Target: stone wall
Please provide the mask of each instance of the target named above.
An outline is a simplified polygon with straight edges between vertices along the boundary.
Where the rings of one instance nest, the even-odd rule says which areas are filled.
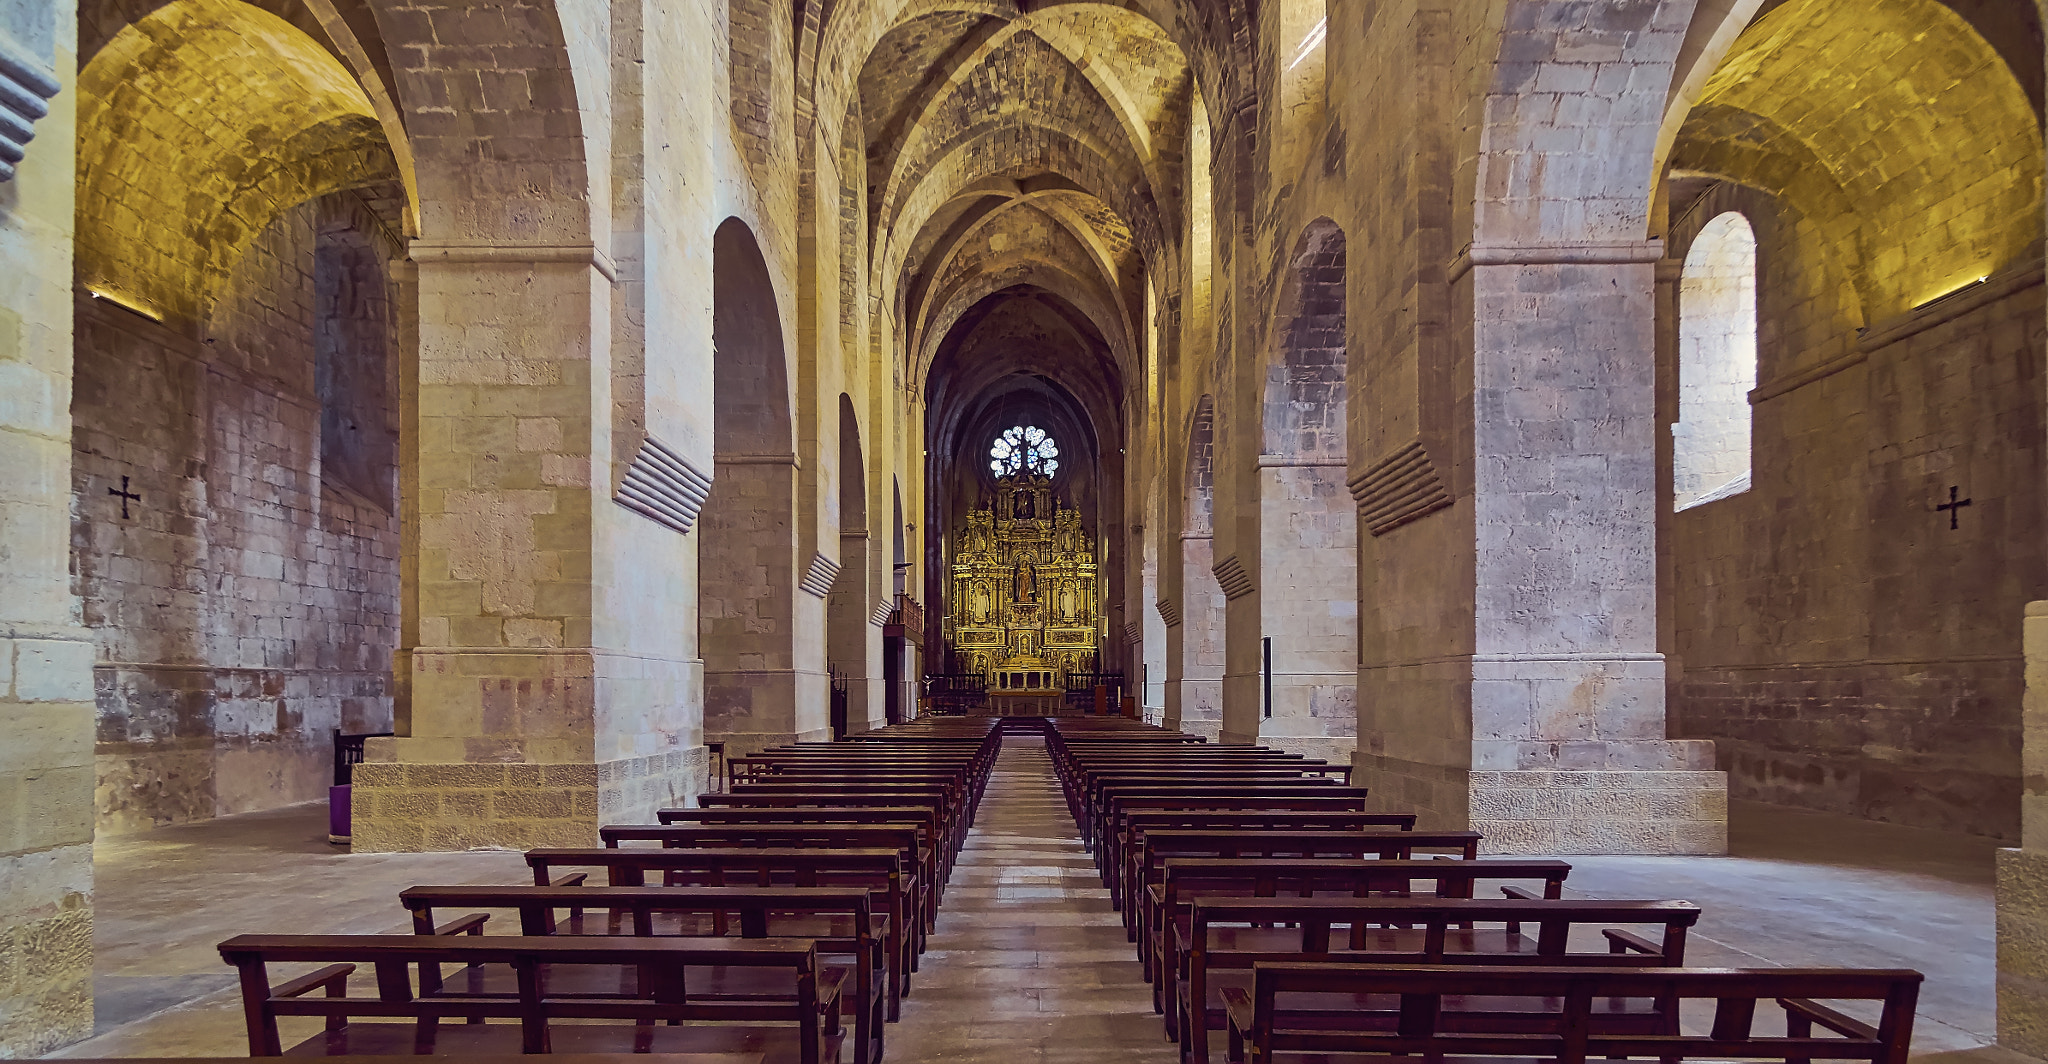
[[[1759,246],[1759,367],[1754,402],[1753,482],[1749,490],[1670,515],[1667,548],[1673,580],[1673,735],[1714,739],[1734,796],[1921,826],[2014,839],[2018,832],[2020,635],[2010,619],[2048,587],[2041,544],[2043,318],[2039,264],[2008,271],[1969,291],[1862,329],[1850,293],[1828,283],[1831,268],[1805,218],[1758,192],[1716,188],[1674,229],[1672,257],[1683,256],[1690,235],[1725,210],[1742,210],[1755,224]],[[1945,512],[1951,486],[1968,506]]]
[[[0,17],[0,34],[52,61],[62,86],[10,182],[0,185],[0,1058],[33,1057],[90,1034],[93,1026],[92,729],[91,644],[67,581],[72,323],[75,12],[63,4],[14,6]],[[48,16],[41,42],[23,42],[22,22]]]
[[[390,673],[398,613],[398,541],[387,403],[390,350],[382,255],[394,247],[353,193],[295,207],[274,221],[239,262],[208,323],[196,330],[160,323],[83,293],[78,301],[73,477],[73,579],[98,648],[97,809],[103,830],[129,830],[323,798],[331,779],[331,733],[390,730]],[[337,475],[326,475],[325,457],[339,458]]]

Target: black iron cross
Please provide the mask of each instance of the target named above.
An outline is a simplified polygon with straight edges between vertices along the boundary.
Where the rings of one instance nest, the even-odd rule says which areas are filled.
[[[109,495],[117,496],[122,499],[122,518],[128,520],[131,516],[129,508],[130,501],[139,502],[142,497],[139,493],[133,493],[129,491],[130,476],[122,476],[120,489],[111,488],[107,489]]]
[[[1938,504],[1935,510],[1948,512],[1951,523],[1950,527],[1953,531],[1959,527],[1957,519],[1960,508],[1972,505],[1972,499],[1958,499],[1959,487],[1951,486],[1949,490],[1949,501],[1944,504]]]

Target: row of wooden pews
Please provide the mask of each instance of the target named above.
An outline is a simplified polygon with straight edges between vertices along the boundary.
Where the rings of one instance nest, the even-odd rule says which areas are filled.
[[[1419,831],[1413,813],[1368,811],[1365,793],[1342,767],[1266,748],[1217,745],[1127,720],[1085,719],[1048,722],[1046,743],[1068,803],[1138,954],[1166,1032],[1188,1064],[1208,1064],[1219,1044],[1230,1062],[1325,1061],[1384,1056],[1549,1058],[1578,1064],[1590,1057],[1785,1061],[1840,1059],[1905,1064],[1921,974],[1907,970],[1711,969],[1686,966],[1685,944],[1702,911],[1689,902],[1564,900],[1570,864],[1558,859],[1482,856],[1485,841],[1473,831]]]
[[[397,899],[415,931],[410,935],[242,935],[220,944],[221,955],[239,971],[251,1056],[687,1053],[688,1064],[880,1064],[889,1023],[896,1021],[1002,740],[991,722],[952,718],[902,725],[837,743],[790,745],[740,759],[722,793],[700,795],[697,808],[661,810],[655,824],[603,826],[596,847],[529,850],[530,884],[414,885]],[[322,1020],[319,1033],[293,1042],[280,1029],[298,1016]]]

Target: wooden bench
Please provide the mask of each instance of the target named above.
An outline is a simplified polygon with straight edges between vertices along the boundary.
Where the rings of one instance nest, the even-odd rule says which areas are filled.
[[[1424,967],[1262,963],[1255,966],[1251,991],[1228,991],[1229,1061],[1266,1064],[1285,1059],[1320,1060],[1366,1056],[1429,1060],[1483,1057],[1553,1060],[1562,1064],[1635,1057],[1668,1061],[1729,1059],[1807,1064],[1814,1060],[1862,1060],[1880,1064],[1907,1064],[1921,973],[1912,970],[1455,967]],[[1694,1035],[1654,1014],[1648,1022],[1659,1033],[1641,1033],[1641,1025],[1612,1023],[1617,1001],[1692,1003],[1711,1010],[1711,1026]],[[1857,1021],[1826,1002],[1876,1003],[1882,1014],[1875,1025]],[[1759,1034],[1755,1028],[1759,1006],[1782,1009],[1786,1034]],[[1335,1011],[1318,1007],[1331,993],[1382,1002],[1369,1008]],[[1522,1004],[1519,1011],[1496,1011],[1503,998]]]
[[[1209,1064],[1209,1031],[1224,1029],[1223,992],[1248,988],[1251,969],[1261,962],[1329,962],[1407,965],[1480,964],[1560,967],[1683,966],[1687,934],[1701,916],[1698,906],[1677,901],[1523,901],[1392,898],[1197,898],[1190,901],[1190,930],[1171,968],[1179,1029],[1167,1032],[1181,1043],[1183,1060]],[[1581,935],[1575,950],[1573,931],[1598,928],[1598,935]]]
[[[1290,784],[1329,785],[1344,784],[1344,780],[1324,772],[1327,766],[1303,763],[1283,765],[1253,765],[1212,768],[1139,768],[1100,770],[1084,773],[1083,785],[1077,789],[1078,801],[1074,811],[1082,814],[1100,808],[1107,795],[1129,791],[1202,786],[1255,786],[1263,784]]]
[[[277,1019],[283,1016],[323,1017],[325,1031],[291,1049],[294,1055],[507,1053],[703,1051],[764,1053],[771,1064],[836,1064],[843,1039],[838,1018],[838,979],[821,977],[815,947],[809,941],[774,939],[664,939],[381,935],[349,936],[240,935],[219,945],[222,958],[239,972],[251,1056],[283,1056]],[[684,972],[691,967],[754,968],[783,973],[782,992],[771,999],[711,1000],[689,992]],[[512,995],[416,990],[410,975],[413,966],[510,966],[517,989]],[[556,992],[555,987],[574,966],[594,966],[613,975],[618,991],[598,996]],[[311,973],[277,984],[271,978],[272,964],[324,964]],[[351,996],[348,983],[359,965],[373,969],[374,996]],[[465,1023],[443,1030],[441,1019],[485,1020],[514,1019],[518,1024]],[[358,1023],[356,1017],[406,1021]]]
[[[933,928],[939,897],[935,854],[920,824],[900,823],[865,823],[608,825],[600,828],[600,839],[607,848],[633,842],[655,842],[666,848],[785,848],[864,849],[894,847],[905,856],[904,888],[910,903],[917,950],[922,953],[925,935]]]
[[[1174,1000],[1167,987],[1181,943],[1190,933],[1188,904],[1194,897],[1298,897],[1335,896],[1362,898],[1378,895],[1472,899],[1481,883],[1543,882],[1543,898],[1559,899],[1571,865],[1555,859],[1489,858],[1466,861],[1426,860],[1375,860],[1171,858],[1162,864],[1162,881],[1149,887],[1138,899],[1145,907],[1140,947],[1151,955],[1146,969],[1152,976],[1154,1007],[1166,1015],[1170,1030],[1175,1028]],[[1417,891],[1417,883],[1428,884],[1428,891]]]
[[[724,805],[707,808],[657,810],[656,819],[660,825],[691,824],[883,824],[914,823],[921,829],[921,843],[932,853],[938,873],[937,884],[941,891],[950,874],[957,853],[940,819],[935,805],[832,805],[748,807]]]
[[[1124,815],[1114,851],[1127,857],[1104,877],[1119,907],[1126,913],[1127,930],[1135,926],[1129,915],[1132,910],[1122,901],[1138,892],[1133,883],[1135,862],[1146,832],[1156,830],[1224,830],[1243,833],[1277,830],[1359,831],[1364,830],[1413,830],[1417,816],[1411,813],[1369,813],[1356,810],[1227,810],[1166,808],[1134,810]]]
[[[897,848],[851,849],[683,849],[634,847],[585,849],[535,849],[524,854],[537,885],[550,885],[550,872],[563,868],[604,869],[609,886],[644,887],[651,872],[663,886],[729,886],[862,887],[875,899],[874,911],[889,918],[887,935],[889,1016],[896,1018],[916,964],[915,931],[905,885],[904,857]]]
[[[888,1019],[887,966],[883,948],[888,922],[873,913],[871,894],[863,888],[713,887],[559,887],[462,885],[458,886],[414,886],[400,893],[400,901],[411,914],[416,934],[444,934],[436,922],[436,910],[449,908],[511,910],[518,914],[520,935],[620,935],[810,939],[822,957],[845,959],[827,963],[821,971],[841,972],[853,982],[855,1064],[880,1060],[883,1024]],[[439,990],[439,974],[422,968],[421,986]],[[587,909],[607,910],[605,920],[584,915]],[[713,994],[752,988],[713,986]],[[476,922],[472,916],[450,927]]]
[[[1084,837],[1094,855],[1100,874],[1107,878],[1127,857],[1122,850],[1127,842],[1126,820],[1139,812],[1164,810],[1229,812],[1279,811],[1364,813],[1364,788],[1310,787],[1283,785],[1255,787],[1209,787],[1168,789],[1120,794],[1108,800],[1100,825]]]
[[[699,804],[711,807],[738,807],[757,802],[801,802],[816,806],[840,805],[854,807],[867,803],[936,806],[956,849],[962,847],[972,822],[972,810],[954,795],[952,789],[941,784],[891,785],[867,785],[845,782],[828,784],[755,783],[723,794],[698,795]]]
[[[883,771],[869,772],[861,771],[813,769],[784,772],[761,781],[735,781],[730,789],[737,794],[760,790],[775,793],[771,788],[780,788],[785,794],[789,788],[849,787],[878,792],[884,788],[906,786],[936,786],[942,788],[949,805],[963,810],[970,822],[978,811],[980,792],[968,786],[963,776],[958,773]]]
[[[1463,860],[1475,860],[1481,836],[1478,832],[1352,831],[1280,831],[1244,832],[1233,830],[1168,830],[1137,833],[1125,883],[1129,892],[1122,896],[1136,898],[1161,879],[1163,864],[1167,859],[1208,857],[1239,860],[1252,857],[1369,859],[1410,859],[1440,855],[1432,851],[1451,851],[1447,856]],[[1125,905],[1122,912],[1133,941],[1143,938],[1142,906]]]
[[[1118,818],[1132,799],[1184,798],[1219,799],[1211,808],[1290,808],[1286,806],[1225,804],[1255,802],[1262,799],[1320,799],[1333,802],[1320,807],[1362,810],[1367,794],[1366,788],[1338,785],[1328,780],[1304,778],[1294,781],[1263,781],[1234,783],[1200,782],[1160,783],[1117,785],[1103,789],[1092,808],[1086,809],[1081,823],[1084,845],[1094,846],[1097,840],[1114,836]],[[1319,808],[1311,803],[1298,808]]]
[[[810,792],[781,794],[752,791],[747,793],[699,794],[697,812],[723,810],[741,813],[758,811],[785,810],[799,813],[809,810],[820,810],[830,813],[860,809],[916,809],[930,816],[947,855],[948,869],[956,861],[966,837],[966,824],[957,824],[946,815],[945,807],[933,791],[931,797],[900,793],[849,793],[821,794]],[[657,816],[670,812],[664,809]]]

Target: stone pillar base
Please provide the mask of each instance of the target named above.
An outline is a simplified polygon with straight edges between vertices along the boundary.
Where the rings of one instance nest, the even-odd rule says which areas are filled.
[[[1727,849],[1727,785],[1725,773],[1711,770],[1541,770],[1533,771],[1473,771],[1470,775],[1470,828],[1486,836],[1481,849],[1490,854],[1592,854],[1697,855],[1724,854]]]
[[[90,896],[91,846],[79,845],[0,858],[0,954],[0,1048],[0,1058],[33,1057],[90,1036],[93,1031],[93,913]]]
[[[1357,744],[1355,737],[1269,735],[1261,735],[1257,741],[1266,747],[1315,759],[1320,759],[1334,766],[1348,766],[1352,764]]]
[[[681,805],[705,788],[707,774],[706,750],[698,748],[600,763],[438,763],[366,762],[354,767],[352,849],[359,853],[597,846],[597,828],[604,823],[653,823],[656,809]]]
[[[723,742],[725,758],[748,757],[766,748],[800,742],[827,742],[832,740],[832,730],[828,727],[800,732],[733,732],[706,736],[707,742]]]
[[[1236,745],[1257,745],[1260,741],[1257,733],[1243,733],[1233,732],[1226,729],[1220,729],[1215,740],[1223,744]]]
[[[2048,850],[2009,848],[1998,850],[1996,866],[1997,1031],[2000,1046],[2036,1057],[2048,1057]]]

